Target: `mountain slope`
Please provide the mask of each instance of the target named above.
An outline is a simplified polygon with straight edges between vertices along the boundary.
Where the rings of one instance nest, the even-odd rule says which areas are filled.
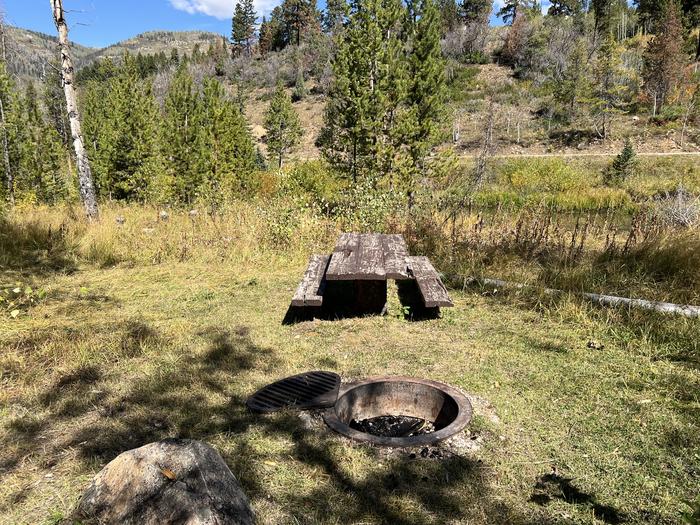
[[[127,51],[133,54],[141,53],[145,55],[163,52],[170,53],[171,49],[176,48],[180,54],[186,53],[190,54],[198,43],[202,52],[206,52],[210,44],[222,38],[219,34],[201,31],[150,31],[101,49],[87,47],[72,42],[73,56],[77,68],[84,67],[103,57],[118,57]],[[57,58],[57,37],[17,27],[6,26],[6,42],[8,67],[12,73],[22,78],[41,78],[48,64]]]

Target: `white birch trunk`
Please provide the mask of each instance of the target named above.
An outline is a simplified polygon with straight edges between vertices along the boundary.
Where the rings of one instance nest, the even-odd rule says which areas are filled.
[[[50,0],[55,24],[58,32],[61,57],[62,77],[73,144],[77,160],[79,189],[87,216],[91,220],[97,220],[99,216],[95,188],[88,158],[85,148],[82,133],[76,93],[74,85],[74,72],[68,38],[68,28],[64,16],[62,0]]]

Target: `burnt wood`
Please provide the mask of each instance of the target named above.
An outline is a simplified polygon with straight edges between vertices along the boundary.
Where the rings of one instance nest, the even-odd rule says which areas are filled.
[[[421,256],[413,256],[408,258],[409,266],[411,273],[415,279],[426,307],[452,307],[453,303],[450,299],[446,289],[439,276],[427,257]]]
[[[330,256],[322,255],[312,255],[304,275],[296,291],[291,303],[292,306],[321,306],[323,302],[323,296],[325,285],[324,275],[328,265]]]

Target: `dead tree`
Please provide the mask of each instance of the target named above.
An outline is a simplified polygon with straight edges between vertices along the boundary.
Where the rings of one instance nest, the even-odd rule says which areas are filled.
[[[9,143],[7,131],[7,123],[4,104],[0,97],[0,125],[2,128],[2,137],[3,159],[6,178],[7,194],[7,201],[13,206],[15,202],[14,195],[14,179],[9,156]],[[0,12],[0,41],[3,64],[7,65],[6,57],[5,30],[4,16]]]
[[[64,14],[62,0],[50,0],[55,24],[58,32],[61,61],[62,79],[73,144],[77,160],[79,188],[88,219],[97,220],[99,215],[95,188],[88,157],[84,145],[74,83],[74,71],[68,38],[68,29]]]

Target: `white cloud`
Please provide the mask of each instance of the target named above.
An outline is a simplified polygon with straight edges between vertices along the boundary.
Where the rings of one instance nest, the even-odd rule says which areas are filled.
[[[232,18],[235,2],[237,0],[169,0],[171,5],[176,9],[192,14],[202,14],[214,17],[221,20]],[[277,0],[255,0],[254,4],[259,16],[269,13],[279,1]]]

